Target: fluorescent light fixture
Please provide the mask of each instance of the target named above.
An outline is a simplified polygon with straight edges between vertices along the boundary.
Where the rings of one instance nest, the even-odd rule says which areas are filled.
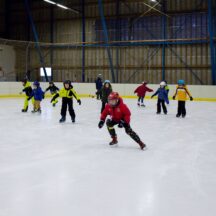
[[[152,2],[156,2],[156,0],[151,0]]]
[[[56,2],[55,2],[48,0],[43,0],[46,2],[51,4],[56,5]]]
[[[57,6],[63,9],[73,11],[75,13],[80,14],[80,11],[70,8],[68,8],[68,7],[53,1],[49,0],[43,0],[43,1]]]
[[[66,10],[69,9],[69,8],[63,5],[57,3],[56,5],[61,8],[66,9]]]

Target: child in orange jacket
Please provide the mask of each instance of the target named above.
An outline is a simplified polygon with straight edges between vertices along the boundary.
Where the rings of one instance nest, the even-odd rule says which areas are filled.
[[[187,94],[192,102],[193,98],[188,90],[184,80],[179,80],[178,83],[178,87],[177,85],[176,91],[173,97],[173,99],[174,101],[177,95],[178,101],[178,110],[176,116],[178,118],[182,115],[183,119],[186,115],[186,110],[185,105],[187,98]]]

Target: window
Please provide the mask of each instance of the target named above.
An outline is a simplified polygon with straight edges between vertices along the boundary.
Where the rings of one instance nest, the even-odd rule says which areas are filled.
[[[50,77],[52,76],[52,68],[48,67],[44,68],[46,69],[47,76]],[[43,68],[40,68],[40,75],[41,77],[45,77],[44,71]]]

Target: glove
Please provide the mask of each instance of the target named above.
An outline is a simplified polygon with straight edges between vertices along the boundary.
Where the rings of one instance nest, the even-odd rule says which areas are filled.
[[[154,97],[152,94],[151,99]]]
[[[191,101],[193,101],[193,97],[191,95],[190,100]]]
[[[77,100],[78,104],[81,105],[81,100],[79,100],[81,99]]]
[[[30,97],[26,100],[30,101],[32,97]]]
[[[103,127],[104,123],[103,119],[102,121],[101,119],[99,123],[98,122],[98,127],[101,129]]]
[[[121,119],[118,125],[119,128],[127,127],[129,125],[126,123],[122,120]]]
[[[174,99],[172,100],[175,100],[175,96],[171,97]]]

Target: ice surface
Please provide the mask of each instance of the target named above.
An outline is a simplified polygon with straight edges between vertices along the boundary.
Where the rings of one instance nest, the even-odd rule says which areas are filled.
[[[126,135],[123,129],[117,129],[120,146],[113,148],[108,145],[110,138],[105,127],[99,131],[97,127],[99,118],[100,102],[90,98],[82,100],[82,105],[78,106],[75,102],[75,110],[77,115],[76,123],[72,125],[69,115],[65,124],[59,124],[60,102],[54,109],[47,98],[42,104],[42,114],[21,113],[23,99],[0,99],[0,216],[205,216],[216,216],[216,103],[202,102],[187,102],[187,117],[183,119],[176,119],[176,100],[168,106],[168,115],[156,115],[156,100],[146,100],[146,108],[138,108],[135,100],[125,100],[132,112],[132,119],[131,126],[140,136],[148,146],[148,151],[141,151],[136,143]]]

